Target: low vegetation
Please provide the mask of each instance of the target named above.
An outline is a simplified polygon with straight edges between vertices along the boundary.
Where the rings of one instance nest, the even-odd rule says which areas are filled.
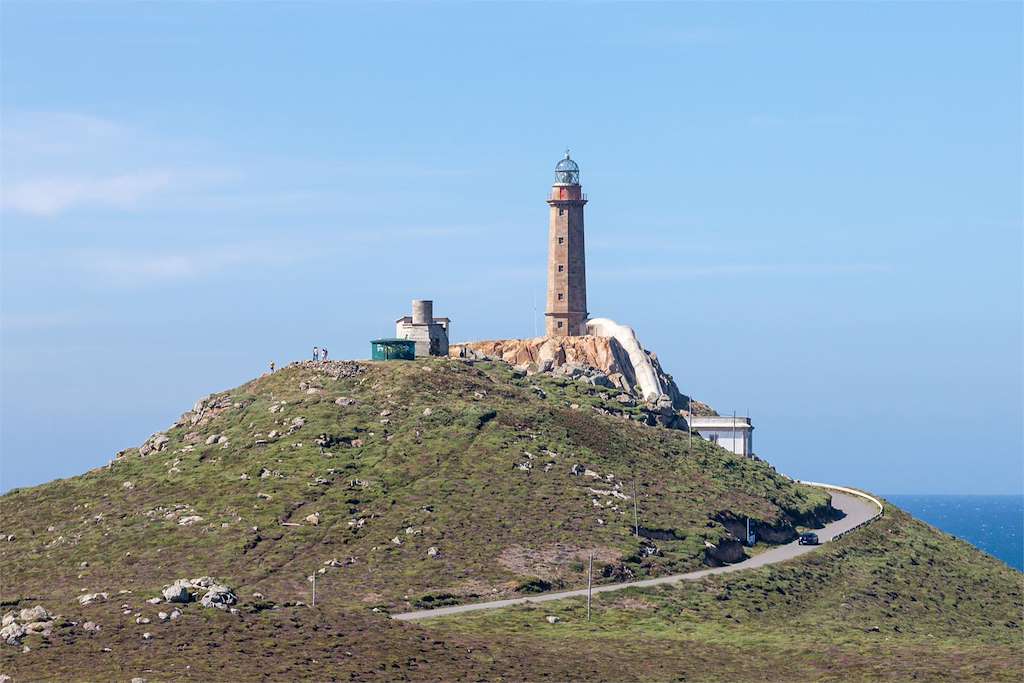
[[[613,390],[548,375],[525,376],[502,364],[433,359],[406,363],[300,363],[201,401],[175,425],[91,473],[9,493],[0,498],[0,600],[11,610],[42,604],[60,616],[51,636],[26,635],[18,645],[0,645],[0,674],[66,680],[143,677],[233,680],[243,676],[378,679],[535,678],[762,678],[872,678],[887,656],[904,657],[904,672],[997,678],[1020,674],[1021,574],[897,512],[796,562],[667,588],[602,595],[590,623],[581,620],[578,600],[408,625],[390,621],[387,612],[494,599],[585,584],[585,558],[593,554],[599,583],[697,569],[732,536],[720,520],[749,517],[784,539],[798,526],[815,527],[834,516],[826,492],[792,482],[761,461],[740,458],[682,431],[645,425],[645,407]],[[238,594],[237,612],[186,605],[179,620],[163,623],[148,600],[176,578],[212,576]],[[110,598],[81,606],[78,596],[106,592]],[[649,538],[635,537],[635,522]],[[310,603],[316,575],[316,609]]]

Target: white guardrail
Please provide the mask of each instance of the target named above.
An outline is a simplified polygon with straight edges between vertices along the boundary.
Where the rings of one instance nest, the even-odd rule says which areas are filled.
[[[797,480],[798,483],[821,488],[836,490],[863,498],[873,503],[878,509],[876,513],[872,517],[849,529],[838,534],[831,539],[834,541],[870,523],[883,515],[884,507],[882,503],[874,497],[861,491],[847,487],[825,483]]]

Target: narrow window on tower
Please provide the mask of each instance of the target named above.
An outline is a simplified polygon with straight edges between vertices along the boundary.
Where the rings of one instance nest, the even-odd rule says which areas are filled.
[[[564,299],[564,294],[562,293],[558,293],[558,300],[560,301]]]
[[[565,208],[559,208],[559,215],[564,215]]]
[[[563,327],[563,323],[562,321],[558,321],[557,326],[558,328],[562,328]]]
[[[558,244],[563,244],[564,242],[564,237],[558,237]]]
[[[564,270],[564,266],[563,264],[559,264],[558,267],[558,272],[563,272]]]

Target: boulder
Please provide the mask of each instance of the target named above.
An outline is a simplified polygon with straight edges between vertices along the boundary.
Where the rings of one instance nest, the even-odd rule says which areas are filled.
[[[51,634],[54,623],[51,619],[50,621],[41,621],[31,622],[24,625],[25,634],[40,634],[47,637]]]
[[[169,585],[163,588],[161,592],[166,602],[173,603],[188,603],[194,599],[191,582],[185,579],[180,579]]]
[[[211,434],[205,441],[205,445],[212,445],[218,442],[221,436],[222,435],[216,434]]]
[[[21,638],[25,635],[26,631],[23,627],[16,623],[14,622],[0,628],[0,640],[10,645],[15,645],[19,643]]]
[[[98,593],[89,593],[79,596],[78,600],[81,605],[88,605],[107,600],[109,598],[109,594],[105,592]]]
[[[19,614],[17,620],[23,623],[46,620],[51,618],[52,614],[41,605],[37,605],[31,608],[22,609]]]
[[[215,584],[210,586],[205,595],[201,598],[200,603],[203,607],[213,607],[219,609],[226,610],[228,607],[237,603],[237,596],[228,587],[221,585]]]
[[[320,521],[320,512],[315,512],[305,517],[305,521],[309,524],[314,526],[319,525]]]

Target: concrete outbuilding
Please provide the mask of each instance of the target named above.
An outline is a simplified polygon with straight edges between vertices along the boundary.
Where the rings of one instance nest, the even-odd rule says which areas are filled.
[[[431,300],[412,300],[412,315],[399,318],[396,322],[396,338],[411,340],[415,342],[415,352],[417,356],[443,356],[448,355],[450,319],[445,317],[437,318],[433,317],[433,304]]]

